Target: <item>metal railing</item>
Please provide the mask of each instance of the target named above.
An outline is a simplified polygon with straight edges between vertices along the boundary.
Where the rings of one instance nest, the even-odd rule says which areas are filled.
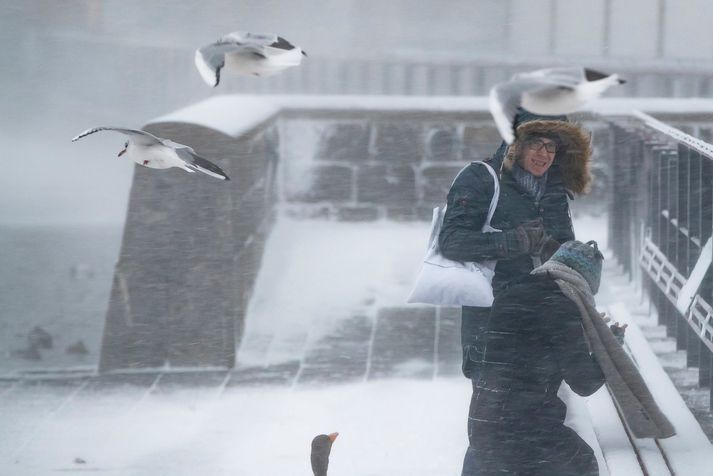
[[[638,111],[634,116],[636,120],[622,120],[612,123],[611,162],[613,182],[609,211],[610,247],[629,276],[643,285],[658,313],[659,324],[666,326],[668,336],[675,337],[677,350],[686,350],[687,366],[699,368],[699,387],[712,387],[713,367],[713,272],[710,265],[713,228],[713,146]]]

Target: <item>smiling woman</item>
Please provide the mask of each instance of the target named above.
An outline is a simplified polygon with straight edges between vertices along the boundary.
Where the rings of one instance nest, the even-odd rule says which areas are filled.
[[[545,137],[534,136],[526,139],[524,142],[524,147],[520,159],[519,164],[522,168],[536,177],[540,177],[545,174],[552,164],[556,154],[558,145],[556,141]]]

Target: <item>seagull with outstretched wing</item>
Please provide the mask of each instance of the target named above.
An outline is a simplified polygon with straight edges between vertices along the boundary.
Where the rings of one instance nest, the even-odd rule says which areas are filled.
[[[497,127],[502,137],[509,145],[515,139],[513,123],[518,107],[539,115],[559,115],[572,113],[579,110],[589,101],[599,96],[611,86],[626,83],[616,74],[607,74],[582,67],[560,67],[533,71],[514,75],[510,80],[496,84],[490,91],[489,106]]]
[[[180,168],[190,173],[201,172],[216,178],[224,180],[230,180],[222,169],[208,160],[196,154],[192,148],[166,139],[159,138],[145,131],[114,127],[97,127],[86,130],[72,139],[73,143],[82,138],[100,131],[115,131],[129,136],[118,156],[120,157],[125,154],[132,160],[138,164],[149,168],[164,169],[175,167]]]
[[[194,62],[203,80],[213,88],[219,84],[222,69],[232,73],[259,76],[269,76],[290,67],[300,65],[303,56],[307,56],[306,52],[278,35],[272,34],[258,34],[240,31],[227,34],[214,43],[199,48],[195,53]]]

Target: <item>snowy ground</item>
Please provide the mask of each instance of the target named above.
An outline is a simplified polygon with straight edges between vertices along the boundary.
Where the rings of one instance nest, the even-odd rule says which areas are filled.
[[[0,441],[3,458],[0,475],[39,475],[82,470],[121,475],[309,475],[309,442],[318,433],[340,431],[340,436],[333,448],[329,474],[369,476],[457,474],[465,445],[463,437],[464,419],[461,409],[467,408],[469,387],[465,379],[420,382],[393,380],[370,384],[341,385],[323,389],[301,390],[242,388],[225,391],[219,399],[216,389],[179,391],[166,395],[148,395],[143,398],[129,390],[117,394],[75,399],[46,418],[34,433],[15,435],[5,433]],[[10,422],[9,428],[17,428],[15,419],[23,417],[21,411],[38,411],[26,402]],[[86,464],[73,463],[77,457]]]
[[[459,376],[439,377],[434,363],[415,362],[393,378],[370,378],[368,364],[363,377],[344,382],[337,379],[321,386],[299,384],[299,371],[286,384],[267,386],[234,382],[236,373],[195,375],[199,385],[170,385],[171,375],[136,375],[130,385],[105,384],[100,380],[63,379],[55,382],[0,382],[0,474],[23,476],[89,472],[140,476],[167,475],[309,475],[309,442],[315,434],[339,431],[330,462],[330,476],[458,475],[466,445],[466,417],[470,394],[469,382]],[[267,369],[294,361],[304,364],[305,356],[342,321],[357,315],[377,320],[380,309],[402,306],[425,243],[426,224],[304,222],[281,219],[270,238],[247,321],[244,343],[239,352],[238,369],[259,365]],[[606,249],[606,231],[601,218],[578,217],[574,226],[582,240],[595,239]],[[589,418],[580,402],[569,415],[587,440],[595,444]],[[605,283],[599,306],[611,304],[627,290],[618,281],[613,288]],[[415,378],[404,378],[416,365],[431,365],[434,372]],[[625,449],[622,456],[614,455],[613,462],[632,461]],[[595,415],[595,420],[610,419],[613,415]],[[407,343],[412,335],[404,334],[402,341]]]

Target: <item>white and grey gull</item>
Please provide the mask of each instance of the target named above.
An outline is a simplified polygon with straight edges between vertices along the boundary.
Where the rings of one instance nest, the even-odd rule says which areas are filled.
[[[114,127],[106,127],[102,126],[89,129],[76,136],[71,140],[74,142],[82,138],[100,131],[112,131],[121,133],[129,136],[118,156],[126,155],[137,164],[150,168],[159,169],[165,169],[175,167],[180,168],[190,173],[200,172],[222,180],[230,180],[226,173],[214,163],[196,154],[191,147],[155,136],[145,131]]]
[[[572,113],[578,111],[589,101],[599,96],[612,86],[625,83],[617,74],[608,74],[582,67],[581,66],[551,68],[516,74],[508,81],[499,83],[491,88],[489,98],[489,107],[501,136],[509,145],[515,138],[513,123],[518,107],[539,115],[559,115]]]
[[[292,44],[284,38],[274,34],[259,34],[247,32],[237,31],[225,35],[217,41],[196,50],[194,59],[196,67],[204,81],[213,88],[219,84],[222,69],[237,74],[260,76],[269,76],[287,68],[300,65],[303,57],[308,55],[301,48]]]

